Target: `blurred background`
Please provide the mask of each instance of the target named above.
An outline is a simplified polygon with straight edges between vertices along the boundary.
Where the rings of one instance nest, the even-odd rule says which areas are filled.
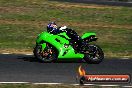
[[[123,5],[114,6],[106,4],[101,4],[95,3],[97,4],[91,3],[89,4],[85,2],[86,0],[72,0],[60,0],[0,0],[0,52],[22,53],[31,52],[32,52],[33,48],[35,45],[35,41],[38,34],[44,31],[46,31],[46,27],[49,22],[54,21],[59,25],[57,26],[65,25],[73,29],[81,36],[83,33],[88,32],[94,32],[96,33],[98,38],[99,38],[96,44],[100,45],[103,50],[105,54],[105,57],[132,57],[132,7],[130,7],[130,4],[132,0],[107,0],[110,1],[124,1],[128,3],[129,1],[129,6],[121,6]],[[79,1],[85,1],[81,3],[75,3]],[[101,0],[97,2],[106,1],[107,4],[107,1],[105,0]],[[96,0],[87,0],[88,1],[98,1]]]

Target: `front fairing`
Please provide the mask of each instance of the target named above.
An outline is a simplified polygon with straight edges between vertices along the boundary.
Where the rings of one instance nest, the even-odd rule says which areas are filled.
[[[59,54],[58,55],[58,59],[62,59],[60,60],[67,58],[71,59],[72,58],[76,59],[75,58],[77,59],[85,57],[84,56],[84,55],[79,53],[75,53],[75,51],[71,45],[70,44],[69,39],[70,39],[66,34],[65,32],[61,33],[57,35],[54,35],[47,32],[42,32],[38,37],[36,41],[37,44],[40,44],[42,41],[47,42],[54,46],[57,50]]]

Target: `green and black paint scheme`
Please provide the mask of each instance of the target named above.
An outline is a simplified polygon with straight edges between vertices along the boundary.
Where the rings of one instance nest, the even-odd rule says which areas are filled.
[[[94,47],[96,47],[97,48],[99,53],[100,53],[100,56],[97,61],[95,58],[90,56],[90,51],[87,52],[89,53],[83,53],[76,50],[70,41],[71,37],[70,39],[65,32],[60,33],[55,35],[48,32],[41,32],[43,33],[39,34],[36,40],[36,47],[34,49],[34,54],[37,59],[44,62],[62,61],[64,60],[64,61],[68,60],[66,61],[73,60],[71,61],[76,60],[80,60],[84,59],[86,62],[95,63],[100,63],[104,57],[102,49],[99,46],[87,44],[86,46],[88,49],[89,51],[89,46]],[[85,33],[85,34],[81,36],[82,40],[88,43],[94,41],[96,41],[97,40],[96,35],[95,33]],[[92,59],[94,58],[95,60]],[[75,41],[74,43],[76,43]]]

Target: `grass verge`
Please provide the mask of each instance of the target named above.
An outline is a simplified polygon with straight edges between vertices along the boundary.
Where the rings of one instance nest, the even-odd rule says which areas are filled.
[[[32,52],[32,50],[35,44],[35,39],[40,32],[45,31],[46,31],[46,26],[48,22],[52,21],[56,21],[58,25],[67,25],[71,28],[75,30],[80,35],[81,35],[86,32],[95,32],[97,35],[98,39],[97,44],[100,45],[104,52],[107,58],[108,57],[123,57],[127,56],[132,57],[132,46],[131,48],[132,42],[132,24],[132,8],[130,7],[123,7],[109,6],[95,5],[89,4],[75,3],[61,2],[46,0],[1,0],[0,3],[0,47],[1,51],[0,52],[11,52],[18,53],[22,51],[26,53],[27,52]]]

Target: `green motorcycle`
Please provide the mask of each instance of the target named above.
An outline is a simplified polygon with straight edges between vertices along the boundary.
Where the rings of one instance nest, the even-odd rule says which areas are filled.
[[[54,34],[47,32],[43,32],[40,34],[38,36],[36,40],[36,45],[33,51],[35,57],[39,60],[43,62],[47,62],[62,61],[68,61],[79,60],[83,60],[87,62],[88,63],[100,63],[104,58],[104,54],[102,50],[99,46],[92,44],[90,44],[90,42],[98,40],[97,39],[96,34],[94,33],[86,33],[81,36],[81,42],[83,42],[84,43],[80,46],[78,46],[78,43],[74,40],[69,37],[66,32],[68,30],[65,30],[65,31],[58,34]]]

